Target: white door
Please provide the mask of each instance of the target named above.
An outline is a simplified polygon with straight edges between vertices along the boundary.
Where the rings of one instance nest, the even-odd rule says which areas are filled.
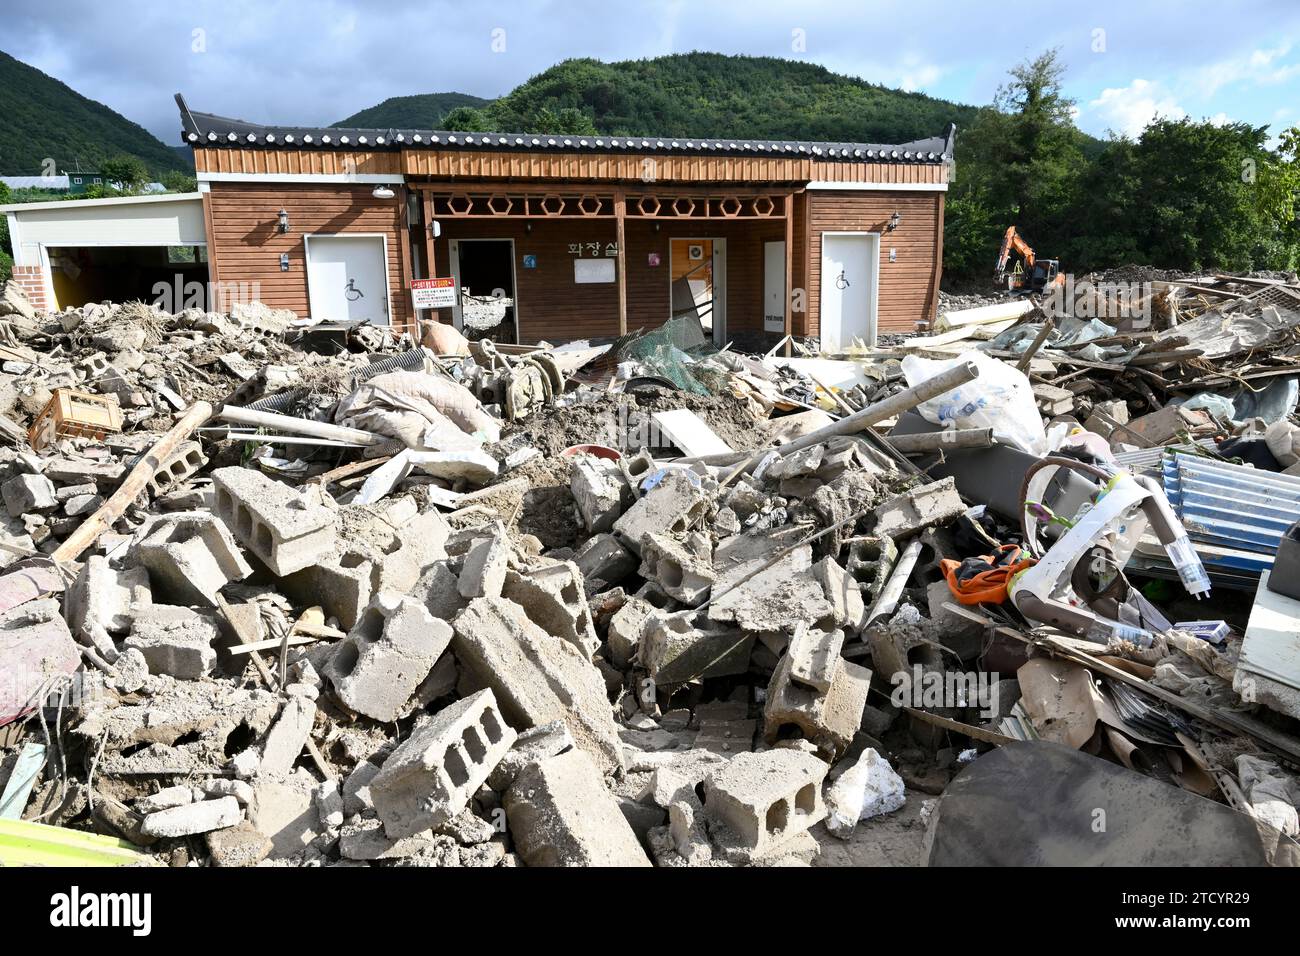
[[[784,333],[785,308],[785,242],[781,240],[764,242],[764,331],[769,332]]]
[[[362,320],[374,324],[389,325],[389,299],[385,239],[381,236],[307,236],[307,271],[312,318],[327,320]]]
[[[876,340],[878,234],[854,233],[822,233],[822,251],[820,297],[820,345],[824,352],[839,352],[852,345],[856,337],[870,347]]]

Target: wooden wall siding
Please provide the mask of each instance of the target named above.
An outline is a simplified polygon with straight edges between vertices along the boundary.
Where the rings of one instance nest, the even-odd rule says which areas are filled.
[[[318,149],[281,149],[219,147],[194,149],[196,172],[264,174],[313,174],[317,175],[364,174],[401,175],[401,154],[394,151],[334,151]]]
[[[208,251],[223,282],[259,282],[261,300],[271,307],[290,309],[302,316],[309,314],[304,234],[377,233],[387,236],[388,271],[392,309],[389,321],[396,327],[410,320],[409,297],[399,242],[406,242],[402,207],[398,199],[378,200],[371,196],[372,186],[212,183],[208,202],[212,212],[212,238]],[[277,213],[282,207],[287,211],[291,230],[285,235],[277,231]],[[280,254],[289,254],[289,271],[280,271]]]
[[[942,192],[808,192],[809,224],[808,335],[819,331],[821,233],[835,231],[881,232],[879,275],[878,332],[912,332],[917,321],[933,319],[935,313],[938,276],[941,269],[941,251],[935,236],[941,235]],[[886,232],[886,223],[896,210],[903,218],[895,231]],[[889,262],[889,248],[897,249],[896,261]]]
[[[514,239],[521,340],[530,343],[545,339],[553,341],[618,334],[617,283],[575,284],[570,243],[599,242],[602,246],[615,241],[615,222],[607,218],[586,223],[573,220],[533,220],[530,234],[522,221],[473,219],[445,222],[436,250],[439,275],[449,275],[449,239]],[[626,228],[628,330],[659,327],[669,316],[669,244],[671,238],[725,238],[727,242],[728,330],[762,330],[763,284],[763,241],[784,238],[783,219],[770,222],[712,221],[693,225],[661,223],[657,233],[652,222],[628,218]],[[537,255],[537,269],[523,269],[522,257]],[[649,266],[651,252],[660,255],[660,266]],[[441,320],[451,322],[451,310],[442,310]]]
[[[717,182],[803,182],[821,180],[849,182],[938,183],[946,181],[946,168],[941,162],[920,164],[822,161],[776,156],[661,156],[637,154],[570,154],[517,152],[404,150],[402,154],[403,172],[409,176],[426,176],[438,179],[464,179],[468,178],[647,182]]]

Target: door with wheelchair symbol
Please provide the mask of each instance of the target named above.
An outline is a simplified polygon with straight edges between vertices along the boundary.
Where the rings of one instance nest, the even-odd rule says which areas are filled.
[[[327,320],[359,320],[374,324],[389,325],[389,296],[387,270],[386,242],[384,236],[310,235],[306,237],[309,296],[312,317]]]
[[[825,352],[838,352],[850,347],[856,338],[866,345],[875,344],[877,316],[879,233],[839,233],[823,232],[822,237],[820,312],[820,345]]]

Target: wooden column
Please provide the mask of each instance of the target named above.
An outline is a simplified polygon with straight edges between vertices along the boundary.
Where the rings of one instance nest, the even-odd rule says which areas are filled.
[[[433,203],[428,193],[423,193],[423,235],[425,247],[425,266],[427,274],[425,278],[437,278],[435,250],[436,241],[433,235]],[[427,310],[432,321],[441,321],[436,310]],[[417,330],[419,318],[417,313]]]
[[[210,184],[205,188],[201,189],[201,206],[203,214],[207,259],[209,290],[215,290],[220,280],[220,273],[213,217]],[[212,311],[217,311],[229,307],[224,304],[209,301],[207,308]]]
[[[409,212],[409,189],[403,185],[397,192],[398,209],[395,226],[401,241],[398,249],[398,253],[402,283],[401,300],[408,318],[403,324],[418,341],[419,335],[419,320],[418,311],[414,308],[410,288],[410,281],[414,278],[413,255],[411,244],[411,226]],[[389,322],[394,322],[393,316]]]
[[[627,300],[625,230],[626,196],[624,190],[620,189],[615,192],[614,204],[616,225],[618,310],[619,336],[627,334]]]
[[[792,336],[793,330],[792,317],[793,249],[794,199],[793,193],[786,195],[784,202],[785,224],[784,257],[785,280],[784,313],[785,357],[791,357],[793,350]]]

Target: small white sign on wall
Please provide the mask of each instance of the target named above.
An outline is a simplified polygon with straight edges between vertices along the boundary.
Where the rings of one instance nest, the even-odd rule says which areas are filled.
[[[574,259],[574,283],[611,283],[616,281],[616,259]]]

